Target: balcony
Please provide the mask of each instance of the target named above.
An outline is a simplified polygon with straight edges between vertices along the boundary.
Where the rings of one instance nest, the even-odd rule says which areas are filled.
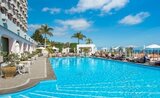
[[[14,15],[13,14],[12,10],[8,10],[8,14]]]
[[[13,19],[16,19],[17,21],[17,19],[16,15],[13,15]]]
[[[12,0],[10,1],[11,5],[15,7],[16,4],[14,4],[16,3]]]
[[[17,17],[17,22],[20,23],[20,21]]]
[[[16,7],[13,9],[18,12],[19,12],[18,8]]]
[[[27,6],[25,2],[22,4],[26,7]]]
[[[3,2],[1,2],[1,7],[7,9],[7,4]]]

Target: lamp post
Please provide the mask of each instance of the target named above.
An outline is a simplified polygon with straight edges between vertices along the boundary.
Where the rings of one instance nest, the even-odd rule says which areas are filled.
[[[0,69],[1,67],[0,73],[1,77],[3,73],[2,72],[2,68],[1,64],[3,61],[3,57],[1,51],[2,53],[2,38],[0,34]]]

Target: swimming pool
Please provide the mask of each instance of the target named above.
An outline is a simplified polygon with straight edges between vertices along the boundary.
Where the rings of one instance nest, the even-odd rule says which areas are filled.
[[[2,96],[0,98],[6,98],[9,96],[13,98],[58,98],[56,97],[65,98],[81,98],[85,97],[89,98],[114,97],[141,98],[156,98],[160,97],[160,68],[158,67],[152,67],[135,64],[109,60],[96,58],[87,58],[67,57],[65,58],[52,58],[51,57],[50,62],[55,72],[57,79],[56,81],[44,81],[32,88],[24,91],[8,95]]]

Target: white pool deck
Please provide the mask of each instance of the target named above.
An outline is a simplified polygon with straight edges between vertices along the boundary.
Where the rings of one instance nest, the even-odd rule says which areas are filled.
[[[30,67],[30,73],[22,74],[23,75],[18,75],[13,78],[5,79],[4,78],[0,78],[0,94],[11,92],[15,92],[20,90],[23,89],[29,88],[30,86],[34,85],[40,81],[40,80],[47,79],[54,79],[52,78],[56,79],[55,78],[53,75],[53,70],[52,72],[51,68],[47,68],[51,65],[47,64],[47,58],[45,57],[39,57],[38,59],[34,61],[32,65]],[[33,80],[35,81],[30,81]]]

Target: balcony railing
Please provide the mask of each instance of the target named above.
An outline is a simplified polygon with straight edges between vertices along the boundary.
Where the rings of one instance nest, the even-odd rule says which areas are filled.
[[[1,7],[5,8],[6,10],[7,8],[7,4],[3,2],[1,2]]]

